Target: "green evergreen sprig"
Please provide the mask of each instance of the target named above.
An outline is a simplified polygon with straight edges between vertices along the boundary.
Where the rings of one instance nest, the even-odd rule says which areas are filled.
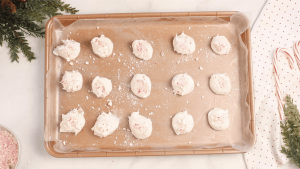
[[[74,14],[78,12],[75,8],[71,7],[60,0],[25,0],[7,0],[14,4],[16,8],[16,12],[12,13],[9,5],[0,6],[0,45],[2,46],[4,41],[8,42],[8,46],[10,49],[10,57],[12,62],[19,62],[19,58],[18,54],[21,51],[29,61],[36,59],[25,37],[27,35],[39,38],[44,38],[45,32],[43,22],[45,19],[58,15],[63,15],[58,11],[64,11],[68,13]]]
[[[285,145],[281,147],[281,152],[285,154],[288,158],[300,168],[300,117],[299,112],[296,105],[292,103],[294,102],[293,101],[290,96],[286,96],[285,100],[286,102],[284,106],[284,113],[286,118],[285,121],[280,123],[280,124],[282,131],[281,133],[283,137],[283,141]]]

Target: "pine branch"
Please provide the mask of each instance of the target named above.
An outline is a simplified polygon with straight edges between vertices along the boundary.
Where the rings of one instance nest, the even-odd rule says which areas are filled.
[[[33,52],[31,52],[31,48],[28,43],[26,39],[25,38],[24,34],[22,32],[18,32],[14,29],[16,28],[15,26],[11,26],[11,29],[13,33],[11,36],[12,36],[12,41],[9,41],[9,46],[11,49],[10,51],[12,62],[15,61],[19,62],[18,61],[19,57],[18,58],[17,53],[19,53],[18,49],[20,49],[27,59],[27,60],[31,62],[34,59],[36,59]]]
[[[4,32],[2,27],[0,24],[0,46],[2,46],[4,39]]]
[[[18,59],[19,59],[18,55],[17,54],[19,53],[18,48],[13,42],[14,41],[9,41],[8,44],[9,49],[10,47],[10,52],[9,50],[11,61],[14,62],[15,61],[19,63]]]
[[[37,58],[35,57],[33,52],[31,52],[31,48],[28,43],[24,36],[25,35],[21,32],[18,32],[14,31],[16,35],[20,41],[19,46],[22,52],[28,60],[29,61],[31,62],[34,58],[35,59]]]
[[[33,20],[39,23],[41,23],[46,19],[45,14],[46,10],[47,12],[46,6],[45,6],[43,1],[37,0],[34,5],[35,6],[29,5],[27,5],[32,3],[30,1],[26,3],[20,3],[18,6],[17,4],[18,12],[23,14],[27,16],[30,19],[28,20]]]
[[[284,107],[284,113],[286,117],[285,121],[280,123],[282,130],[281,135],[282,133],[284,144],[286,145],[282,146],[281,152],[287,155],[287,157],[291,159],[292,163],[293,161],[300,169],[300,117],[299,112],[296,105],[292,103],[294,102],[293,101],[290,96],[286,96],[286,103]]]
[[[64,4],[64,2],[62,2],[59,0],[53,0],[53,1],[49,3],[49,4],[54,6],[58,8],[62,11],[64,11],[68,13],[74,14],[78,12],[80,10],[76,10],[75,8],[70,7],[70,4]]]
[[[6,20],[10,20],[12,21],[8,23],[11,25],[18,25],[18,28],[15,29],[20,29],[23,33],[36,37],[40,37],[44,38],[44,33],[45,35],[44,28],[38,25],[34,22],[28,18],[26,17],[28,16],[23,16],[18,13],[13,15],[13,20],[11,15],[3,16],[2,19]]]
[[[10,57],[12,62],[18,62],[19,58],[18,54],[20,51],[24,54],[28,61],[36,59],[25,37],[25,34],[35,37],[39,37],[44,38],[45,35],[44,26],[40,26],[47,17],[52,17],[56,15],[62,15],[57,11],[64,11],[68,13],[74,14],[79,11],[72,7],[71,8],[69,4],[65,4],[59,0],[29,0],[22,2],[18,0],[7,0],[9,5],[6,5],[2,8],[0,5],[0,45],[2,46],[3,42],[6,41],[10,50]],[[15,7],[14,11],[11,7]]]

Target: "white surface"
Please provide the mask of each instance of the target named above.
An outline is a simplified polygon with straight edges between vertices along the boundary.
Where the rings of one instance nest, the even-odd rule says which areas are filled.
[[[181,168],[221,169],[245,169],[243,154],[212,155],[165,156],[151,157],[118,157],[96,158],[66,158],[64,159],[51,157],[44,149],[44,46],[44,39],[30,37],[28,40],[37,59],[29,63],[20,53],[20,63],[11,63],[6,42],[0,49],[0,65],[1,69],[0,74],[0,106],[1,110],[0,115],[0,123],[11,129],[15,132],[21,143],[21,160],[18,168],[27,169],[47,169],[60,168],[69,169],[120,168],[124,169],[129,168],[170,168],[174,169]],[[63,0],[80,10],[79,14],[113,13],[138,12],[181,12],[204,11],[238,11],[245,12],[252,17],[252,23],[259,13],[265,2],[264,0],[254,0],[250,1],[242,0],[206,0],[192,0],[188,1],[178,0],[115,0],[95,0],[91,1],[69,0]]]

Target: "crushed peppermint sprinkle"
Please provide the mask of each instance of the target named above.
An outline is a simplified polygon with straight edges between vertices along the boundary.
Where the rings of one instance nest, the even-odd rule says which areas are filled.
[[[108,102],[108,106],[110,106],[111,108],[112,104],[112,100],[107,100]]]
[[[73,62],[69,62],[69,64],[73,66],[75,64]]]
[[[12,168],[17,164],[19,152],[19,148],[18,143],[15,137],[9,132],[0,128],[0,168],[6,169],[7,168]]]
[[[164,52],[161,52],[161,56],[164,56]]]
[[[204,70],[203,67],[199,67],[200,70]]]
[[[89,64],[88,60],[87,62],[86,60],[85,64]]]

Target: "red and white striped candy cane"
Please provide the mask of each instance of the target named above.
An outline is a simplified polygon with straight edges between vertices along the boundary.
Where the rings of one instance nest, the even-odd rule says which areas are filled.
[[[295,43],[294,46],[294,54],[299,70],[300,68],[300,53],[299,49],[300,45],[300,41],[299,41]]]
[[[281,92],[280,87],[280,82],[278,68],[278,57],[280,52],[284,52],[287,56],[290,66],[291,69],[294,69],[294,66],[295,62],[293,57],[288,50],[289,49],[283,48],[277,48],[274,54],[273,63],[274,67],[275,83],[276,90],[278,102],[278,106],[280,118],[282,121],[284,113],[283,108],[283,101]]]

